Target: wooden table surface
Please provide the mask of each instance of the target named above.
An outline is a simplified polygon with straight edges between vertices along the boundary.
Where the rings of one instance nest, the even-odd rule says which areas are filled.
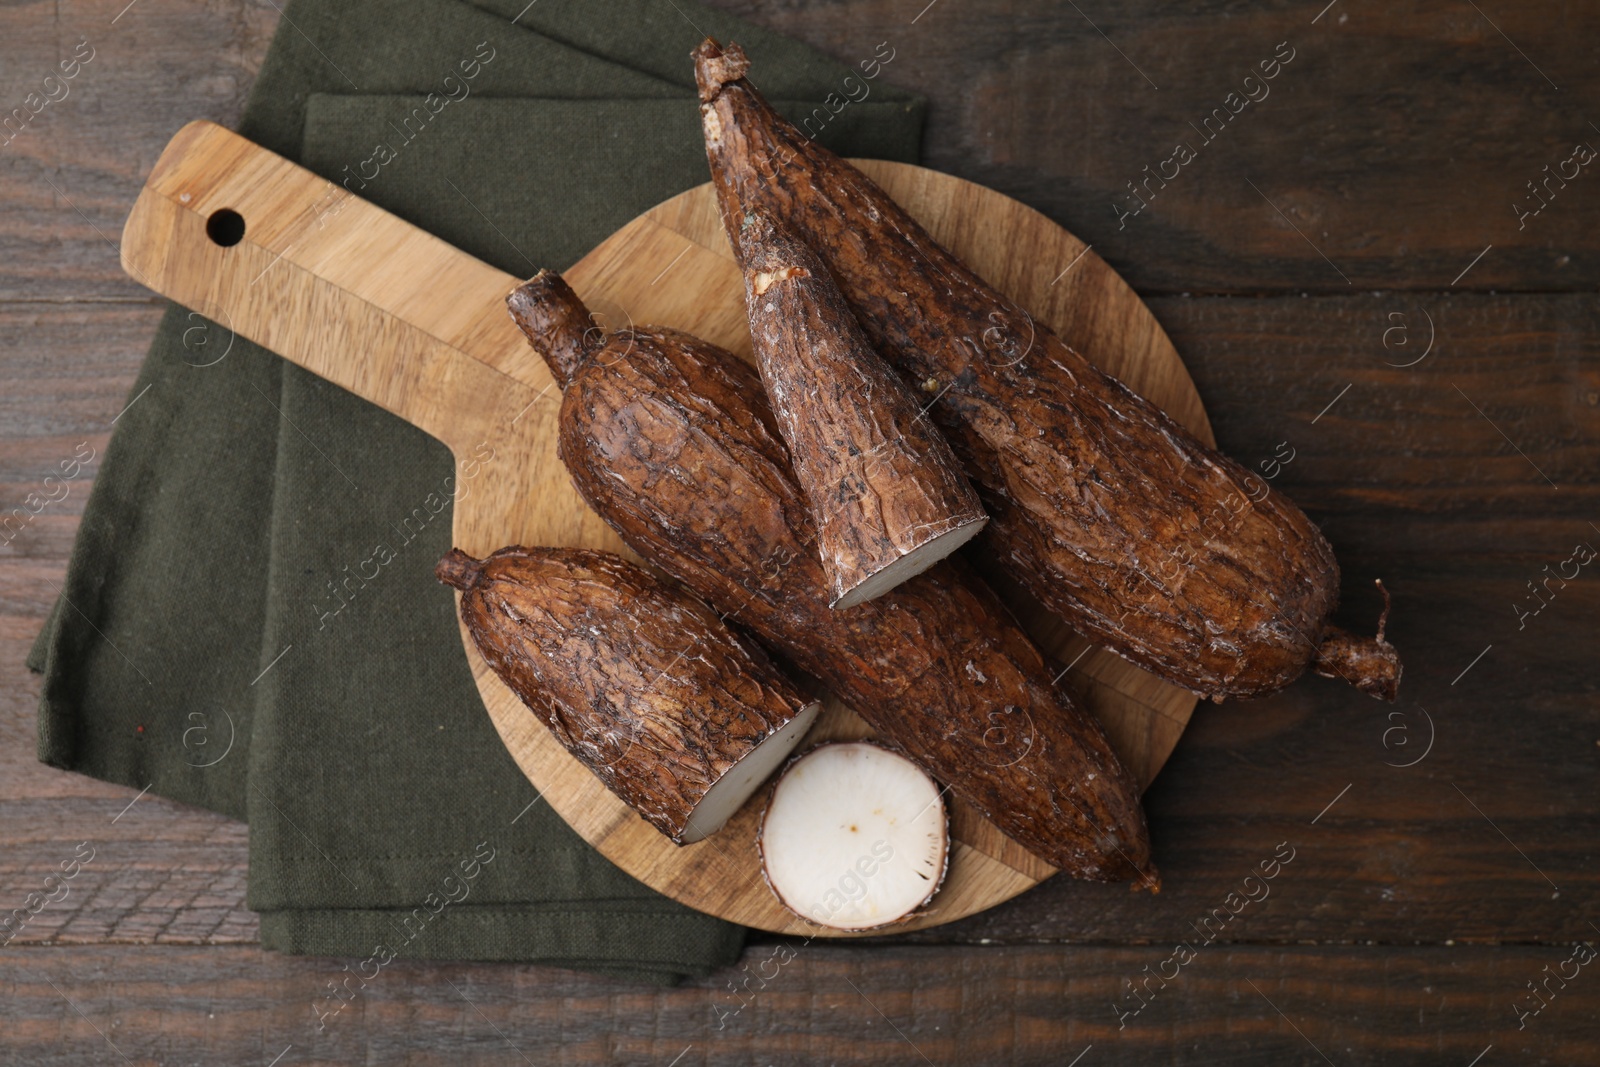
[[[217,816],[40,766],[32,758],[37,681],[22,664],[65,568],[88,479],[0,548],[0,911],[17,907],[78,840],[97,848],[66,900],[41,912],[0,955],[0,1058],[9,1063],[713,1063],[1593,1065],[1600,1062],[1600,968],[1584,966],[1600,936],[1596,567],[1548,585],[1537,616],[1530,589],[1599,537],[1600,176],[1573,162],[1575,144],[1600,145],[1600,10],[1545,1],[1429,0],[1404,6],[1300,0],[1259,11],[1211,0],[1173,4],[1035,0],[717,0],[851,63],[889,41],[888,79],[931,98],[925,163],[1016,195],[1078,233],[1145,295],[1190,365],[1224,449],[1266,471],[1325,528],[1345,567],[1344,624],[1370,631],[1380,575],[1396,599],[1390,634],[1407,662],[1400,702],[1386,705],[1314,677],[1269,700],[1202,707],[1147,801],[1166,890],[1157,898],[1057,880],[989,913],[934,931],[848,946],[754,941],[739,967],[666,991],[532,966],[395,963],[349,1016],[319,1035],[307,1023],[331,962],[262,953],[245,906],[246,827]],[[83,38],[97,50],[69,92],[2,149],[0,182],[0,506],[18,507],[82,441],[102,454],[161,308],[118,268],[115,240],[145,172],[184,120],[235,121],[280,14],[270,0],[17,0],[0,7],[0,107],[10,110]],[[1214,108],[1239,107],[1250,68],[1278,56],[1278,74],[1209,142],[1198,129]],[[1179,140],[1194,152],[1136,215],[1127,184],[1166,170]],[[1272,857],[1290,855],[1261,900],[1243,902],[1247,875]]]

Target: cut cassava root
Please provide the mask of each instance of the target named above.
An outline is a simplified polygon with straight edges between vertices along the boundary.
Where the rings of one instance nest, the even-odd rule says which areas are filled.
[[[563,385],[559,453],[584,499],[639,553],[680,580],[834,692],[889,743],[926,768],[1019,844],[1076,877],[1158,884],[1137,789],[1095,720],[1052,685],[1053,672],[992,591],[953,558],[874,600],[845,610],[833,610],[812,522],[754,368],[730,353],[679,332],[649,327],[601,335],[569,285],[548,270],[516,290],[507,301],[513,316]]]
[[[1176,684],[1212,698],[1261,695],[1289,684],[1311,664],[1383,699],[1394,699],[1402,668],[1388,641],[1358,637],[1329,624],[1340,589],[1337,561],[1318,528],[1290,501],[1101,371],[941,247],[872,181],[775,114],[744,76],[750,64],[741,49],[707,40],[695,52],[706,148],[725,226],[737,253],[740,221],[751,212],[766,213],[790,227],[822,257],[877,351],[927,397],[991,516],[982,541],[995,563],[1078,632]]]
[[[764,876],[778,900],[795,915],[819,925],[848,930],[869,930],[902,921],[925,906],[939,890],[948,868],[949,842],[948,817],[940,789],[922,769],[905,757],[868,741],[824,744],[794,759],[778,778],[761,820],[758,842]]]
[[[981,531],[988,519],[949,446],[919,402],[872,349],[817,254],[766,216],[746,215],[737,232],[751,336],[763,384],[816,527],[817,544],[836,608],[848,608],[885,592],[949,555]]]
[[[817,714],[819,704],[802,696],[758,647],[738,637],[700,600],[613,555],[589,550],[509,547],[479,561],[454,548],[435,567],[439,579],[461,591],[461,615],[484,659],[571,753],[649,823],[677,844],[690,844],[718,831],[798,745]]]

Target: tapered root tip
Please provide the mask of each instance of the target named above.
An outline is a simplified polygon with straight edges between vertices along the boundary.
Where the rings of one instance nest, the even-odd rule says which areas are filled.
[[[1130,885],[1130,892],[1148,891],[1152,894],[1160,894],[1162,883],[1160,873],[1154,865],[1150,863]]]
[[[482,561],[475,559],[458,548],[453,548],[436,563],[435,573],[438,580],[459,590],[465,591],[475,585],[482,572]]]
[[[1317,674],[1326,677],[1343,679],[1369,695],[1381,700],[1395,701],[1402,673],[1402,666],[1397,651],[1383,636],[1388,614],[1388,596],[1385,590],[1385,608],[1377,635],[1372,638],[1364,638],[1334,626],[1328,627],[1318,648],[1312,667]]]
[[[738,44],[731,42],[725,47],[709,36],[691,53],[695,67],[700,102],[711,102],[726,84],[743,78],[748,71],[750,65],[748,57]]]

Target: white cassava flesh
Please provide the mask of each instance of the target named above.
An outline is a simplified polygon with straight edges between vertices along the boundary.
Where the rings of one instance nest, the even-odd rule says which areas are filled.
[[[939,788],[923,770],[907,758],[871,742],[826,743],[795,759],[778,779],[763,817],[759,841],[764,875],[779,901],[798,916],[819,925],[846,930],[866,930],[900,921],[924,906],[939,889],[947,870],[949,845],[947,812]]]
[[[837,609],[849,608],[873,599],[927,570],[950,555],[979,533],[989,521],[987,516],[982,516],[935,536],[876,572],[830,603],[830,607]]]
[[[691,844],[718,832],[749,798],[800,744],[818,714],[820,703],[813,702],[801,711],[789,722],[742,758],[709,788],[689,817],[682,843]]]

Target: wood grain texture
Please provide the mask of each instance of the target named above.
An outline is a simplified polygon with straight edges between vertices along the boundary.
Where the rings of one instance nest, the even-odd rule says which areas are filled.
[[[1547,0],[1496,8],[1433,0],[1385,11],[1336,8],[1313,25],[1322,3],[1284,3],[1244,13],[1201,0],[1064,11],[1049,0],[1010,0],[985,18],[942,1],[912,24],[922,6],[886,0],[793,4],[762,0],[714,0],[715,5],[810,43],[849,64],[871,56],[883,40],[897,51],[881,77],[931,98],[923,163],[1019,198],[1086,240],[1141,292],[1352,292],[1316,247],[1353,281],[1355,288],[1442,290],[1491,242],[1495,247],[1454,288],[1539,291],[1592,289],[1600,283],[1600,192],[1588,189],[1590,167],[1520,232],[1510,203],[1579,141],[1600,142],[1581,105],[1600,91],[1600,60],[1581,44],[1600,32],[1600,12]],[[33,0],[0,7],[0,36],[10,63],[0,82],[5,108],[14,107],[57,58],[86,36],[99,50],[64,102],[50,107],[9,147],[0,175],[0,294],[12,298],[137,298],[94,226],[113,240],[151,162],[177,125],[196,117],[233,122],[281,13],[269,0],[139,5],[111,27],[126,0],[79,0],[63,8]],[[1112,200],[1159,163],[1243,78],[1285,39],[1298,51],[1260,104],[1251,103],[1142,214],[1119,230]]]
[[[0,73],[0,114],[17,107],[79,42],[88,41],[95,55],[68,84],[68,94],[39,113],[21,133],[0,149],[0,203],[0,300],[143,300],[147,294],[117,264],[116,242],[122,223],[152,163],[176,128],[194,118],[208,118],[227,124],[236,122],[282,13],[274,0],[238,0],[224,4],[136,5],[123,13],[128,0],[25,0],[0,7],[0,38],[6,63]]]
[[[340,960],[283,957],[246,948],[29,948],[8,961],[0,1013],[9,1050],[30,1067],[105,1062],[144,1064],[191,1062],[314,1064],[383,1063],[462,1065],[518,1063],[651,1065],[935,1063],[1060,1067],[1091,1048],[1080,1063],[1120,1065],[1465,1065],[1494,1045],[1484,1063],[1585,1064],[1600,1058],[1600,984],[1587,967],[1519,1032],[1512,1004],[1528,982],[1570,957],[1571,946],[1356,948],[1221,946],[1204,949],[1119,1030],[1117,989],[1170,956],[1171,946],[1024,947],[1001,952],[939,947],[865,947],[792,943],[754,947],[740,966],[672,990],[618,989],[607,979],[527,966],[393,962],[318,1032],[311,1004],[343,972]]]
[[[1380,566],[1397,592],[1395,637],[1440,738],[1428,759],[1408,773],[1381,765],[1411,757],[1383,732],[1394,724],[1360,695],[1312,679],[1264,703],[1201,709],[1147,800],[1168,881],[1156,913],[1058,879],[970,920],[906,936],[961,944],[885,951],[880,945],[828,948],[835,965],[785,968],[782,1002],[762,997],[714,1033],[713,991],[731,1009],[742,969],[669,993],[524,966],[427,967],[405,962],[319,1045],[297,1036],[311,1025],[310,1003],[345,961],[284,959],[254,949],[149,947],[155,930],[166,940],[251,938],[241,887],[212,872],[243,871],[245,830],[216,816],[147,796],[113,827],[127,845],[100,853],[119,885],[180,885],[175,893],[118,896],[119,917],[106,930],[61,923],[61,942],[0,949],[0,1046],[18,1063],[121,1062],[45,977],[140,1062],[516,1063],[519,1058],[445,982],[453,982],[536,1063],[920,1062],[844,979],[854,982],[936,1063],[1325,1063],[1238,979],[1249,977],[1337,1064],[1600,1062],[1591,972],[1518,1033],[1509,999],[1589,931],[1597,874],[1594,775],[1600,773],[1592,642],[1600,606],[1584,584],[1517,634],[1508,599],[1596,518],[1600,337],[1594,196],[1580,182],[1518,235],[1508,198],[1583,133],[1571,104],[1595,97],[1594,9],[1548,2],[1478,6],[1563,89],[1558,95],[1472,7],[1442,0],[1380,10],[1346,2],[1251,10],[1197,0],[1178,6],[712,0],[845,60],[869,57],[880,40],[899,50],[882,77],[930,95],[926,163],[1025,200],[1094,244],[1145,295],[1228,291],[1268,299],[1164,297],[1150,301],[1199,385],[1223,448],[1255,470],[1284,440],[1298,451],[1277,480],[1327,531],[1347,570],[1342,621],[1368,625],[1377,607],[1364,575]],[[10,507],[84,439],[101,447],[161,310],[122,273],[112,241],[172,130],[196,116],[233,122],[280,13],[260,0],[142,2],[111,28],[126,0],[21,1],[0,8],[0,90],[12,107],[64,47],[88,35],[102,51],[59,109],[54,105],[0,158],[0,504]],[[59,582],[83,498],[76,492],[0,550],[0,907],[12,907],[96,823],[108,826],[133,792],[39,766],[32,756],[37,681],[21,666]],[[1329,830],[1236,923],[1259,946],[1215,946],[1124,1033],[1107,1033],[1121,980],[1170,952],[1158,946],[1233,890],[1236,874],[1298,830]],[[1119,232],[1107,198],[1231,87],[1232,62],[1255,63],[1287,36],[1303,52],[1202,159]],[[184,903],[206,881],[239,886],[231,908],[244,925],[206,934]],[[1389,312],[1404,313],[1413,345],[1437,322],[1441,344],[1412,370],[1385,367],[1418,354],[1382,346]],[[1560,886],[1561,898],[1448,784],[1452,779]],[[1356,293],[1242,179],[1251,180],[1356,282]],[[1122,944],[1055,948],[1027,943],[1082,939]],[[1450,681],[1491,641],[1496,646],[1453,688]],[[1452,288],[1448,284],[1487,243],[1496,246]],[[770,946],[752,946],[744,964],[759,973]],[[1314,827],[1308,821],[1345,786],[1353,787]],[[1151,91],[1117,47],[1162,85]]]
[[[1285,2],[1244,10],[1199,0],[1067,7],[1045,0],[1010,0],[984,17],[943,1],[934,6],[889,0],[778,4],[763,0],[714,0],[717,6],[790,34],[848,62],[873,56],[880,41],[895,49],[882,77],[930,98],[923,163],[1022,199],[1085,239],[1141,292],[1357,291],[1369,288],[1443,290],[1491,243],[1494,247],[1456,287],[1505,290],[1593,289],[1600,281],[1600,183],[1588,166],[1520,229],[1512,202],[1537,203],[1526,188],[1583,142],[1600,149],[1599,119],[1582,105],[1600,90],[1600,57],[1583,45],[1600,33],[1600,11],[1546,0],[1498,7],[1431,0],[1379,9],[1341,3],[1319,18],[1327,2]],[[1295,56],[1235,116],[1225,101],[1284,41]],[[1119,213],[1136,204],[1126,186],[1158,173],[1179,142],[1191,145],[1196,158],[1145,189],[1149,208],[1119,224]],[[1198,128],[1221,107],[1208,135]]]
[[[456,546],[479,557],[507,544],[573,546],[619,551],[622,544],[577,495],[556,454],[557,385],[500,306],[515,280],[212,123],[186,124],[156,163],[122,233],[121,260],[146,285],[394,413],[443,441],[463,461],[488,453],[503,459],[452,519]],[[1030,296],[1037,314],[1090,350],[1116,352],[1119,369],[1135,386],[1205,436],[1210,433],[1193,386],[1161,328],[1128,287],[1076,240],[1021,204],[932,171],[880,162],[870,172],[977,268]],[[463,631],[474,676],[499,733],[536,788],[577,831],[625,870],[673,898],[742,924],[780,932],[809,932],[766,891],[754,846],[757,805],[747,805],[714,840],[680,848],[660,837],[563,748],[492,671]],[[751,358],[740,281],[709,190],[704,186],[674,198],[617,232],[566,273],[574,288],[605,321],[661,324],[683,329]],[[1196,698],[1104,655],[1083,670],[1087,707],[1104,721],[1113,745],[1139,782],[1149,782],[1174,746]],[[1028,888],[1053,872],[973,812],[955,806],[951,872],[937,903],[911,925],[929,926],[971,914]],[[837,705],[810,734],[812,740],[861,735],[859,722]],[[217,238],[219,218],[239,231]]]

